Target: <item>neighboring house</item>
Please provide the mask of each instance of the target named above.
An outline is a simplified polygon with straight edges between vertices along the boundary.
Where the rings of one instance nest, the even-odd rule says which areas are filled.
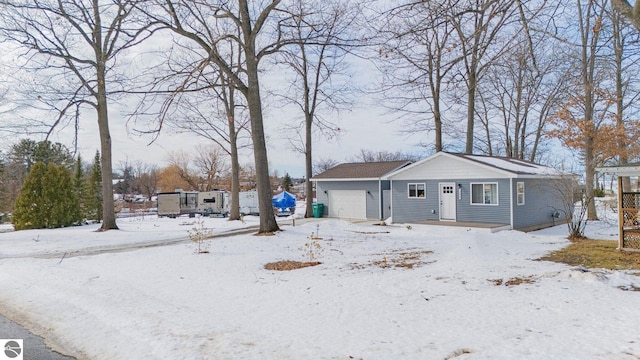
[[[312,178],[316,185],[316,202],[324,205],[324,216],[347,219],[357,220],[376,219],[374,220],[384,219],[390,216],[390,181],[382,178],[386,175],[405,166],[409,165],[410,161],[392,161],[386,162],[348,163],[338,165]]]
[[[562,198],[572,194],[562,194],[571,178],[552,168],[516,159],[475,155],[467,155],[439,152],[432,156],[388,174],[384,179],[391,182],[391,195],[392,219],[394,223],[416,223],[433,221],[475,223],[482,223],[496,229],[505,229],[530,230],[542,228],[563,222],[566,203]]]

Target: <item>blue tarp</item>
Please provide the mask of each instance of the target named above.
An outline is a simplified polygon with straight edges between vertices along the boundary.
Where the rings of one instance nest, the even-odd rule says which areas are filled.
[[[296,199],[295,195],[293,195],[285,191],[283,191],[283,192],[279,194],[274,196],[272,199],[272,203],[274,207],[279,208],[284,211],[284,209],[289,208],[295,207],[296,205]]]

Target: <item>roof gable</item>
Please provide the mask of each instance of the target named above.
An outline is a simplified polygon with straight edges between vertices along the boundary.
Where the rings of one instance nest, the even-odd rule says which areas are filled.
[[[442,152],[438,153],[388,175],[387,178],[394,180],[427,179],[451,179],[462,178],[466,179],[532,177],[557,177],[563,174],[552,168],[522,160],[499,157],[477,155],[457,154]]]
[[[314,181],[340,180],[359,179],[377,179],[381,178],[387,174],[406,166],[410,164],[410,161],[401,161],[374,162],[352,163],[348,163],[340,164],[317,175],[310,180]]]

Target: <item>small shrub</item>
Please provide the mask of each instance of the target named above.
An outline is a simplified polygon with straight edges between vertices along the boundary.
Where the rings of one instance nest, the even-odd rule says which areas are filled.
[[[303,257],[308,258],[308,262],[313,262],[317,260],[324,250],[319,242],[320,238],[319,238],[312,232],[308,239],[309,239],[300,249],[303,253]]]
[[[197,244],[197,254],[205,253],[209,253],[210,243],[205,241],[213,237],[213,230],[205,227],[204,222],[201,218],[193,223],[194,227],[190,230],[188,232],[190,240]]]

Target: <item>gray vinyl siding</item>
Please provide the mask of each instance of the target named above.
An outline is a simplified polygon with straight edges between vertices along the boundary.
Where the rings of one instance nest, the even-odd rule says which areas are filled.
[[[366,198],[366,213],[367,219],[380,219],[380,211],[381,195],[379,191],[379,183],[376,179],[375,181],[316,181],[316,198],[318,203],[324,204],[324,216],[328,216],[328,211],[329,201],[328,192],[332,190],[361,190],[368,191]],[[382,181],[383,189],[385,185],[389,188],[388,181]],[[328,194],[324,194],[326,190]]]
[[[393,180],[392,185],[392,191],[393,221],[401,223],[406,222],[416,222],[428,220],[439,220],[439,183],[450,182],[456,184],[456,222],[473,222],[503,224],[510,224],[510,179],[477,179],[471,180],[449,179],[439,179],[437,180]],[[471,183],[498,183],[498,205],[471,205]],[[408,183],[426,183],[426,199],[408,199]],[[461,198],[458,197],[458,184],[460,184]]]
[[[539,179],[513,179],[513,191],[514,197],[513,201],[514,217],[513,229],[533,229],[550,225],[560,222],[564,219],[552,219],[552,214],[557,210],[564,211],[562,199],[557,194],[557,190],[553,188],[554,181]],[[525,182],[525,201],[524,205],[517,205],[517,181]]]
[[[439,214],[438,181],[430,180],[394,180],[392,183],[391,195],[392,199],[392,214],[393,222],[400,223],[408,223],[429,220],[439,220]],[[408,198],[408,183],[425,183],[425,198],[417,199],[412,199]]]
[[[457,201],[457,221],[464,222],[474,222],[500,224],[511,224],[510,207],[510,200],[511,196],[510,189],[510,179],[474,179],[472,180],[466,180],[458,181],[461,185],[462,199]],[[498,205],[471,204],[471,184],[476,184],[479,183],[498,183]]]

